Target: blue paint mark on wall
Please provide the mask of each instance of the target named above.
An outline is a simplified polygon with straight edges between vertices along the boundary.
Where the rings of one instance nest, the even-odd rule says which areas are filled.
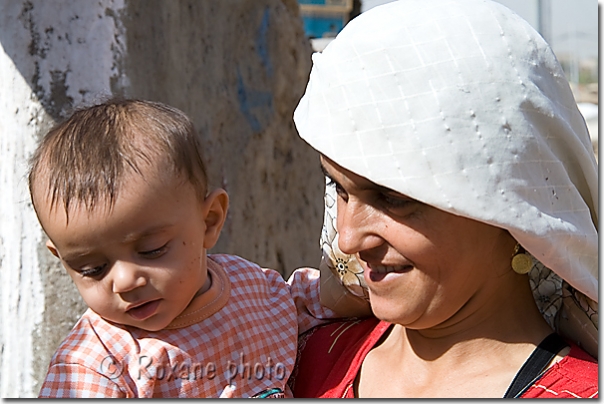
[[[271,92],[265,91],[257,91],[248,89],[245,85],[239,69],[237,67],[237,93],[240,111],[244,116],[252,129],[254,133],[260,132],[262,128],[262,125],[258,117],[269,119],[273,116],[273,96]]]
[[[257,51],[262,63],[266,70],[268,77],[271,77],[273,72],[269,54],[268,39],[268,34],[270,15],[268,6],[267,8],[266,6],[263,16],[258,32],[256,43]]]

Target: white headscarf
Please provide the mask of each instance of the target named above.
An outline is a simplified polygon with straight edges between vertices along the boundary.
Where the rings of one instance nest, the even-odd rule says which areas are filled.
[[[484,0],[400,0],[370,10],[353,19],[324,51],[313,55],[313,66],[306,91],[293,116],[301,137],[317,150],[343,167],[372,181],[445,211],[506,229],[532,255],[575,288],[597,302],[598,298],[598,197],[597,166],[585,122],[578,109],[564,74],[548,45],[528,23],[500,4]]]

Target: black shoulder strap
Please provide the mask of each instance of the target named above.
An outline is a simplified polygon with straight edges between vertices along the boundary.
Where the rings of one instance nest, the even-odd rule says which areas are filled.
[[[557,354],[562,349],[568,345],[557,333],[552,333],[543,340],[523,365],[516,375],[505,394],[503,398],[514,398],[533,382],[533,380],[539,377],[546,367]]]

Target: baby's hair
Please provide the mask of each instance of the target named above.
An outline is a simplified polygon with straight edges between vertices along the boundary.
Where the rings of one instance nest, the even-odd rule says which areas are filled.
[[[109,101],[76,111],[68,119],[52,128],[41,141],[31,160],[29,178],[29,187],[33,202],[34,189],[39,192],[47,192],[51,210],[61,201],[68,216],[71,203],[81,204],[91,211],[102,201],[113,207],[124,176],[129,170],[141,174],[141,164],[161,170],[172,169],[175,174],[179,174],[193,185],[202,200],[206,194],[207,176],[195,130],[191,121],[182,111],[158,102],[125,99]]]

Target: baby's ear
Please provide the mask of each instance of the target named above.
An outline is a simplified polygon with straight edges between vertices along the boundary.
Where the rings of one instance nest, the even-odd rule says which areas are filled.
[[[216,189],[209,194],[205,199],[202,206],[204,220],[206,227],[203,247],[206,249],[212,248],[218,240],[222,228],[226,219],[229,202],[228,194],[222,189]]]
[[[52,254],[58,258],[59,258],[59,256],[58,252],[56,248],[50,239],[46,243],[46,245],[48,249]]]

